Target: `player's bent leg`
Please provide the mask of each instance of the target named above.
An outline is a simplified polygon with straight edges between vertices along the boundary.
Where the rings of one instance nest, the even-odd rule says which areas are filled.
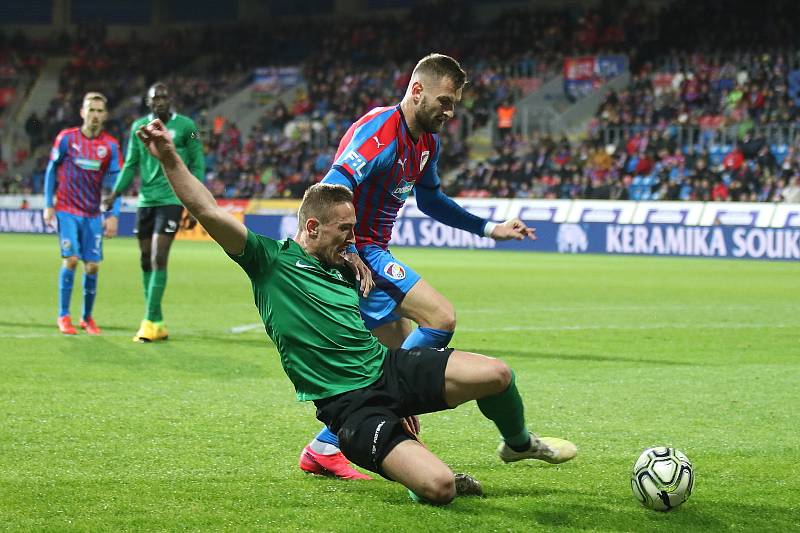
[[[456,323],[455,311],[451,303],[424,279],[419,279],[406,294],[398,308],[401,315],[412,320],[421,326],[443,330],[454,331]]]
[[[551,437],[540,437],[530,434],[525,423],[523,403],[517,388],[513,371],[502,361],[478,354],[454,351],[449,358],[445,373],[445,398],[449,405],[455,406],[475,398],[482,415],[494,422],[503,437],[503,441],[498,448],[497,453],[504,462],[512,462],[524,459],[538,459],[553,464],[563,463],[574,458],[577,454],[577,447],[568,440]]]
[[[450,302],[423,279],[419,279],[404,297],[397,310],[399,314],[417,323],[419,327],[408,335],[402,345],[403,348],[408,349],[415,347],[427,347],[440,348],[447,347],[455,329],[456,323],[455,310]]]
[[[390,349],[396,349],[401,347],[403,343],[413,330],[413,324],[409,319],[402,318],[379,326],[371,330],[372,333],[382,344]]]
[[[454,350],[449,357],[445,371],[445,400],[449,406],[454,407],[466,402],[498,394],[506,390],[512,380],[512,371],[505,363],[498,359],[478,354]]]
[[[402,484],[411,491],[412,495],[418,501],[422,501],[436,505],[444,505],[451,502],[456,495],[456,487],[455,476],[448,466],[435,455],[416,440],[404,440],[396,445],[385,457],[380,466],[387,477]]]

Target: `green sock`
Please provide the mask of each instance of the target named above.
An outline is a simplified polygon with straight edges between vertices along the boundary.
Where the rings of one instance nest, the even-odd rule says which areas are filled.
[[[162,313],[161,304],[166,285],[167,278],[167,274],[166,270],[157,270],[152,272],[152,276],[150,280],[147,302],[147,319],[154,322],[158,322],[163,321],[163,317]]]
[[[515,375],[512,370],[512,379],[507,389],[498,394],[477,400],[478,407],[483,415],[494,422],[506,443],[513,448],[523,447],[529,440],[529,432],[525,424],[523,403],[515,383]]]
[[[426,504],[430,504],[430,502],[426,499],[419,496],[410,489],[408,489],[408,493],[410,497],[415,503]]]
[[[144,293],[144,297],[146,303],[149,297],[149,291],[150,281],[152,277],[152,271],[142,271],[142,278]]]

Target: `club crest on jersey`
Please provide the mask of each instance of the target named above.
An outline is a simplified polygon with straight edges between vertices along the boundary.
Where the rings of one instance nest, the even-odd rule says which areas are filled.
[[[177,134],[175,129],[169,129],[168,132],[170,136],[170,138],[174,140],[175,139]]]
[[[430,155],[430,151],[426,150],[421,153],[420,165],[419,168],[420,172],[423,170],[428,160]]]
[[[106,147],[101,145],[97,147],[97,156],[100,158],[105,158],[108,152]]]
[[[395,262],[390,262],[385,266],[383,270],[385,275],[393,279],[397,280],[401,280],[406,277],[406,273],[404,268],[399,264]]]
[[[392,195],[396,198],[401,201],[405,201],[413,189],[415,182],[411,182],[404,180],[399,183],[399,186],[392,191]]]

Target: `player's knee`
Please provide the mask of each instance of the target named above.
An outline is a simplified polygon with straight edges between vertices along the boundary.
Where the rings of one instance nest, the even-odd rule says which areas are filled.
[[[444,331],[448,331],[452,332],[455,331],[456,321],[455,308],[447,301],[447,305],[443,305],[439,307],[433,320],[435,328]]]
[[[505,363],[497,359],[491,359],[487,369],[484,373],[488,382],[492,384],[492,388],[498,393],[505,391],[511,383],[513,374],[511,368]]]
[[[447,470],[433,475],[426,480],[422,487],[415,492],[420,496],[424,498],[431,503],[437,505],[445,505],[449,503],[454,499],[456,494],[455,483],[455,479],[452,473]]]
[[[99,267],[98,263],[86,263],[85,266],[85,272],[90,275],[94,275],[98,273]]]
[[[145,272],[149,272],[153,270],[151,256],[148,254],[140,254],[140,261],[141,269]]]
[[[152,270],[166,270],[167,266],[167,254],[158,253],[153,257],[152,262]]]
[[[77,268],[78,262],[78,258],[75,256],[71,256],[69,257],[65,257],[63,261],[63,265],[68,269],[70,270],[74,270]]]

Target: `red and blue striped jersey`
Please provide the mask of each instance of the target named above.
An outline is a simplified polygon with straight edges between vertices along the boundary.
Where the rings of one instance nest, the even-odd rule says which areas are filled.
[[[346,185],[353,190],[357,222],[355,229],[357,247],[374,244],[386,249],[391,238],[393,228],[398,212],[411,192],[418,184],[431,189],[439,189],[438,164],[440,145],[438,134],[424,133],[414,142],[399,105],[375,108],[362,117],[350,127],[340,142],[332,168],[323,181],[329,183],[342,183],[340,175],[347,179]]]
[[[122,160],[118,142],[115,138],[104,131],[94,138],[88,138],[81,131],[80,127],[63,129],[55,139],[45,177],[45,207],[53,207],[53,189],[57,178],[58,184],[55,206],[57,210],[81,216],[93,217],[101,214],[101,199],[104,180],[110,187],[121,169]]]

